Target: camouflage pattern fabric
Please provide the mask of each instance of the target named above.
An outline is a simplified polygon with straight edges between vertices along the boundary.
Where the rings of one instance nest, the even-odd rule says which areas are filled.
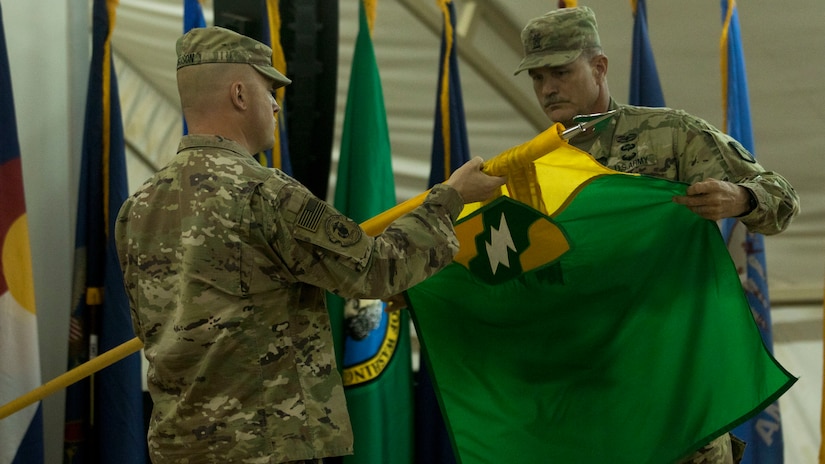
[[[784,231],[799,210],[799,197],[786,179],[777,173],[766,171],[741,144],[704,121],[679,110],[664,108],[648,108],[617,104],[612,98],[609,109],[618,111],[607,127],[590,135],[586,134],[572,139],[571,144],[591,154],[600,163],[616,171],[643,174],[684,182],[690,184],[709,178],[737,183],[751,190],[758,201],[757,208],[739,219],[752,232],[769,235]]]
[[[574,138],[570,143],[589,153],[600,163],[616,171],[642,174],[690,183],[710,178],[738,183],[748,188],[755,194],[759,204],[755,210],[739,218],[751,231],[766,234],[775,234],[785,229],[799,210],[799,198],[790,184],[779,174],[765,171],[742,145],[702,120],[679,110],[664,108],[648,108],[617,104],[612,98],[609,109],[618,111],[607,126],[592,134]],[[724,434],[678,464],[725,464],[738,462],[733,456],[740,458],[746,444],[728,434]],[[736,444],[732,451],[731,440]]]
[[[422,205],[393,223],[378,237],[369,237],[360,227],[280,171],[264,168],[238,144],[218,137],[185,136],[176,157],[123,204],[116,225],[116,240],[136,332],[144,344],[149,365],[148,384],[154,402],[148,438],[149,451],[154,463],[234,462],[275,463],[351,454],[353,438],[341,380],[336,364],[324,289],[348,298],[384,298],[400,293],[450,263],[459,246],[451,224],[463,207],[459,194],[449,186],[437,185]]]
[[[589,7],[581,7],[557,9],[529,21],[523,29],[520,36],[524,51],[524,57],[515,71],[514,76],[525,70],[547,66],[551,67],[567,65],[577,59],[585,49],[594,48],[601,48],[595,15]]]
[[[268,46],[253,39],[230,30],[217,26],[201,28],[193,28],[176,41],[177,69],[188,66],[210,63],[223,63],[248,64],[274,82],[276,88],[290,84],[291,80],[272,67],[272,49]]]
[[[699,450],[689,457],[678,462],[678,464],[734,464],[730,435],[724,434]]]

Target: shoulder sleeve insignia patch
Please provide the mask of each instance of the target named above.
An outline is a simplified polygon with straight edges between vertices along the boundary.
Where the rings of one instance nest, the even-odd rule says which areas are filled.
[[[751,163],[756,163],[756,161],[752,154],[739,142],[735,140],[731,140],[728,145],[745,161]]]
[[[331,242],[338,243],[343,247],[347,247],[355,244],[359,242],[361,238],[361,229],[354,221],[342,215],[334,215],[327,218],[325,226],[328,238]]]
[[[325,204],[317,198],[309,198],[303,208],[298,215],[297,226],[313,232],[317,232],[320,220],[324,213],[326,208]]]

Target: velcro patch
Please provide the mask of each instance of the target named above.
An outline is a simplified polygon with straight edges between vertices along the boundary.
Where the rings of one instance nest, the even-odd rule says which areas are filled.
[[[301,227],[312,232],[316,232],[318,230],[319,222],[325,211],[326,206],[323,202],[316,198],[309,198],[298,216],[297,226]]]
[[[361,239],[361,229],[354,221],[342,215],[335,215],[328,218],[325,225],[328,238],[331,242],[340,244],[341,246],[346,247],[353,245]]]
[[[750,163],[756,163],[756,161],[752,154],[742,145],[737,140],[733,140],[729,142],[729,146],[744,160]]]

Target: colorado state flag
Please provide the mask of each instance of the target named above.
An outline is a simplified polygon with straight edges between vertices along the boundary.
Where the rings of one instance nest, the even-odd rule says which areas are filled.
[[[0,404],[5,404],[39,386],[41,381],[30,247],[24,195],[21,162],[8,58],[0,9],[0,205],[0,291]],[[0,464],[17,463],[37,464],[43,462],[43,438],[41,405],[36,403],[0,422]]]

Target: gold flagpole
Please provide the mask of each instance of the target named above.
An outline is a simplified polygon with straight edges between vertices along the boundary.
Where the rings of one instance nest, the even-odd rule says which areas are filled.
[[[82,364],[0,407],[0,420],[42,399],[51,394],[95,373],[112,364],[140,350],[143,346],[141,341],[136,337],[104,353],[89,361]]]
[[[485,162],[483,168],[484,173],[497,176],[503,176],[514,171],[525,169],[539,158],[557,149],[574,136],[613,116],[614,111],[598,115],[588,115],[591,119],[565,130],[561,124],[555,124],[531,140],[508,150]],[[13,414],[57,391],[66,387],[107,367],[140,350],[143,346],[141,341],[136,337],[82,364],[0,407],[0,420]],[[374,236],[379,234],[392,222],[420,205],[426,197],[428,190],[362,223],[362,228],[370,235]]]

